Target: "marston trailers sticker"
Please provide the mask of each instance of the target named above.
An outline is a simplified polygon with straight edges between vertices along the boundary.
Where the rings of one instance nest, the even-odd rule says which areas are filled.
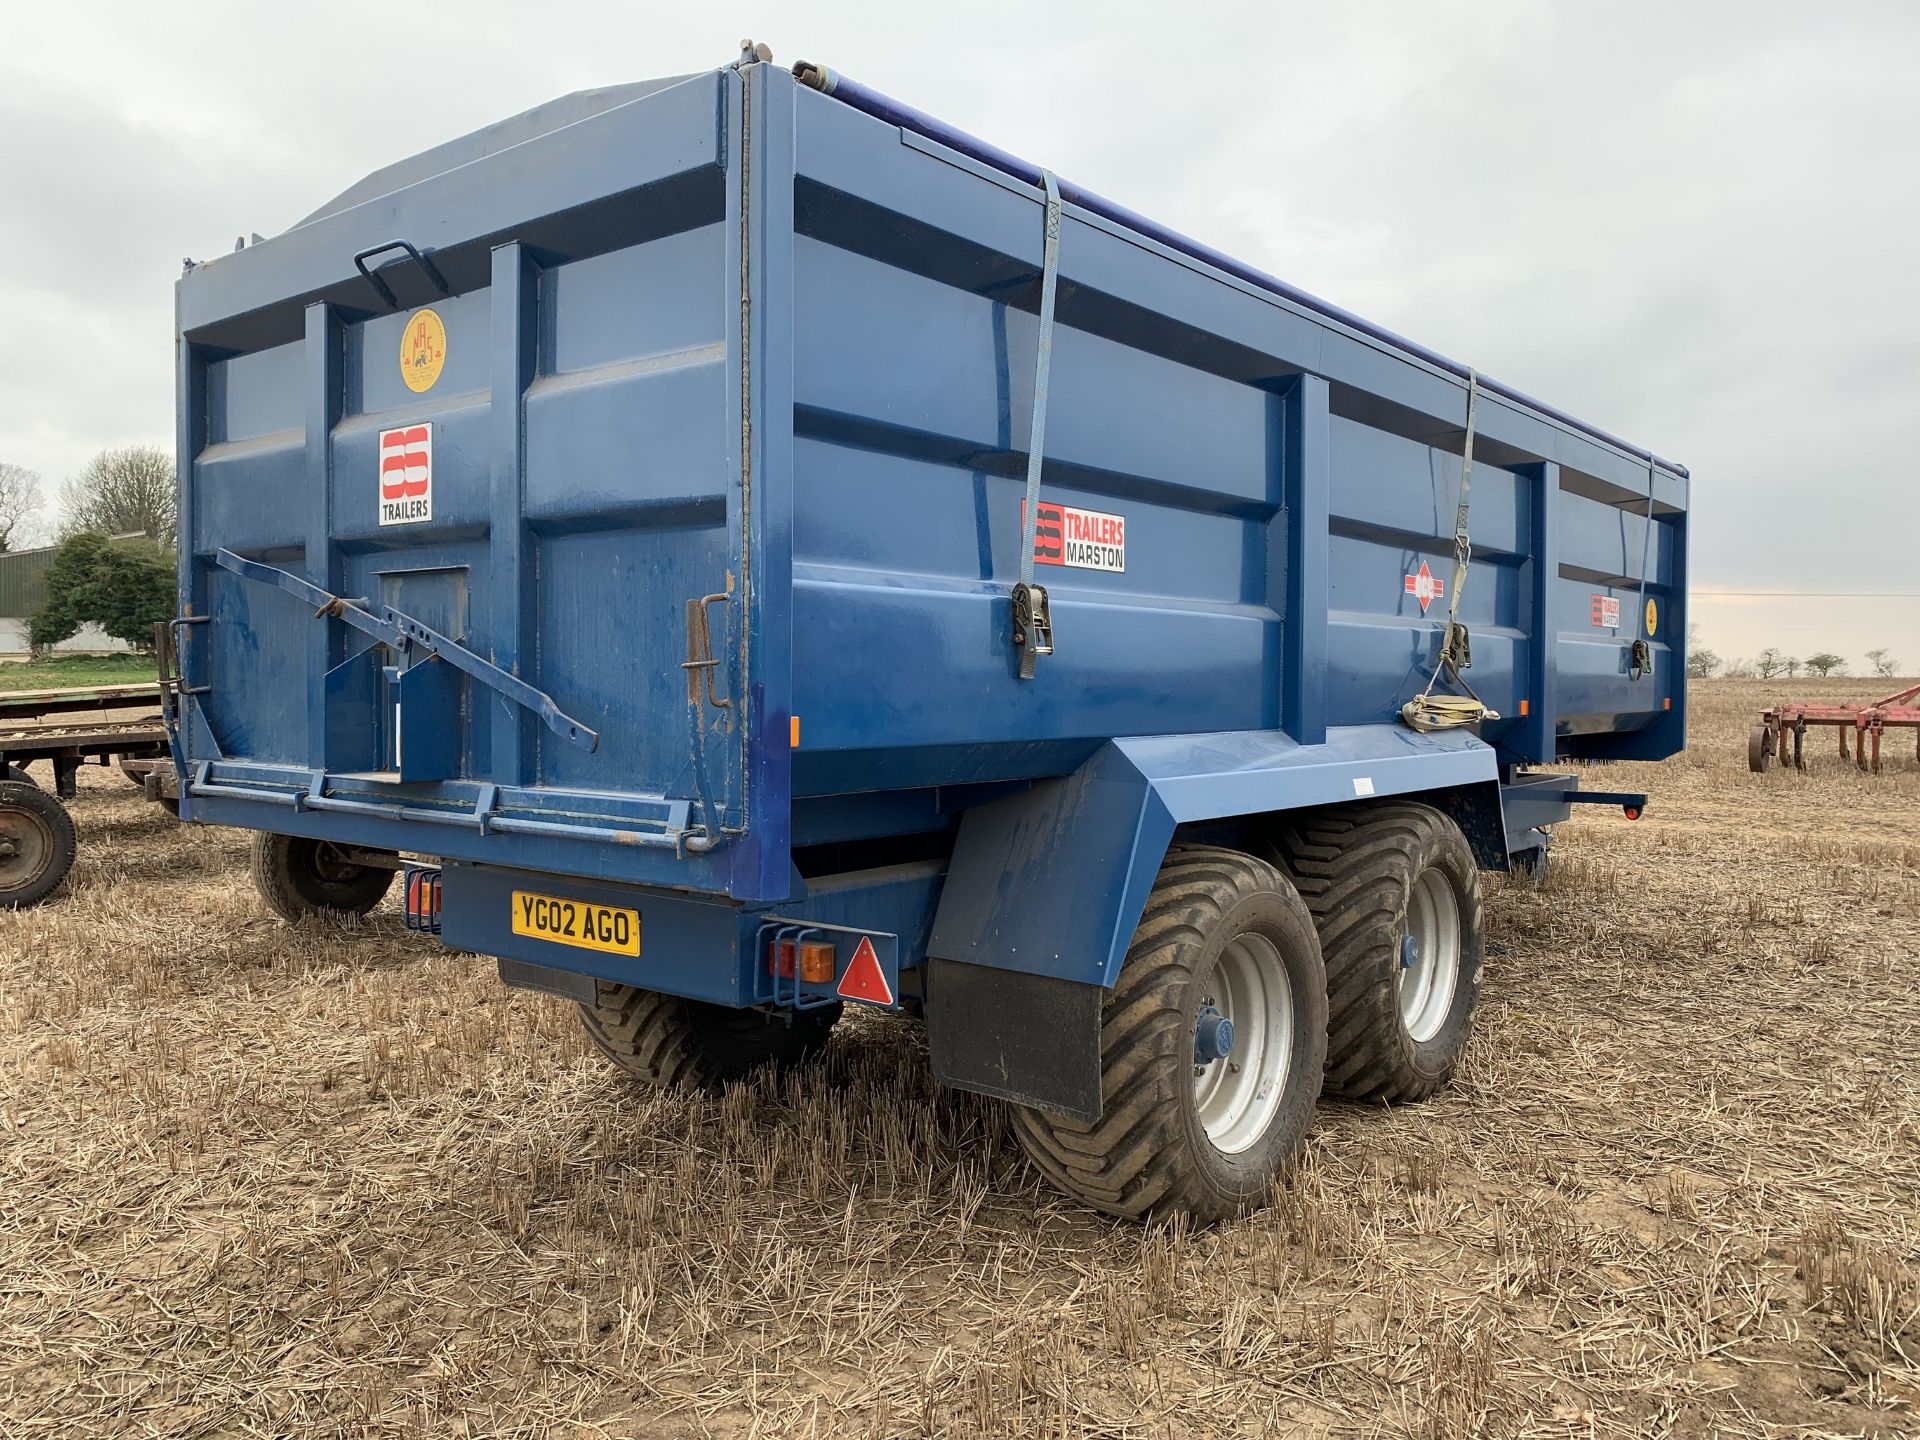
[[[1034,563],[1114,572],[1125,572],[1125,518],[1119,515],[1064,506],[1057,503],[1042,501],[1037,505],[1034,540]]]
[[[379,522],[382,526],[430,521],[432,513],[432,428],[430,423],[381,431],[379,437]]]
[[[1443,596],[1445,592],[1445,581],[1433,575],[1424,560],[1417,571],[1403,576],[1404,592],[1417,598],[1423,616],[1433,601]]]

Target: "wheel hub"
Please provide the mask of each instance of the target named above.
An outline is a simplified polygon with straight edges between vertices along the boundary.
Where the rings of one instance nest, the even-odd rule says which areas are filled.
[[[1209,1002],[1203,1006],[1196,1020],[1194,1043],[1194,1064],[1203,1066],[1214,1061],[1227,1058],[1231,1053],[1234,1041],[1234,1023]]]
[[[1221,953],[1195,1022],[1193,1095],[1198,1119],[1209,1141],[1224,1155],[1249,1150],[1265,1135],[1286,1094],[1293,1051],[1294,1005],[1286,964],[1277,947],[1263,934],[1249,932],[1233,938]]]
[[[37,817],[26,811],[0,812],[0,891],[22,889],[35,880],[50,860],[54,849],[54,840],[51,832]]]
[[[323,882],[334,884],[349,883],[361,874],[363,867],[349,859],[339,848],[329,842],[320,842],[315,849],[312,862],[314,871]]]
[[[1409,893],[1406,912],[1407,930],[1400,943],[1397,983],[1401,1019],[1410,1037],[1417,1043],[1429,1042],[1442,1031],[1452,1010],[1458,982],[1462,944],[1461,914],[1458,899],[1448,878],[1440,869],[1430,867],[1417,875]]]

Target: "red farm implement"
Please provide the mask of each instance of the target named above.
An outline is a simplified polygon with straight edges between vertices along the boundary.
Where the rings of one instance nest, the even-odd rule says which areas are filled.
[[[1838,703],[1830,704],[1789,703],[1766,710],[1750,732],[1748,754],[1750,769],[1757,773],[1767,771],[1777,757],[1782,764],[1805,770],[1804,744],[1809,726],[1831,726],[1838,731],[1839,754],[1843,759],[1849,756],[1848,731],[1855,737],[1853,754],[1861,771],[1880,772],[1883,731],[1891,729],[1920,730],[1920,707],[1913,703],[1920,691],[1917,685],[1865,704]],[[1916,754],[1920,754],[1919,735]]]

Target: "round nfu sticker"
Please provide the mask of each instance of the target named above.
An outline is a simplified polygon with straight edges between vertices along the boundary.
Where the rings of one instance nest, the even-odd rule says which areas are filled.
[[[1656,601],[1650,597],[1646,602],[1645,609],[1645,633],[1648,638],[1652,638],[1656,634],[1658,615],[1658,610]]]
[[[444,365],[446,350],[446,332],[442,321],[433,309],[421,309],[409,317],[400,344],[400,367],[403,380],[412,392],[421,393],[430,389],[437,381]]]

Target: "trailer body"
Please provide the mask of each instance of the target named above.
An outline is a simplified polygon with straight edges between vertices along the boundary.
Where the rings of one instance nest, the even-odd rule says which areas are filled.
[[[1577,787],[1529,768],[1569,759],[1658,759],[1683,743],[1686,472],[1069,188],[1061,223],[1034,569],[1050,596],[1054,645],[1022,679],[1009,602],[1019,576],[1043,289],[1045,189],[998,152],[849,85],[830,95],[764,63],[569,98],[375,174],[285,234],[190,269],[179,282],[180,673],[173,738],[182,818],[438,857],[437,920],[446,943],[498,956],[509,979],[591,999],[596,977],[732,1005],[924,1004],[938,1070],[950,1082],[1076,1113],[1098,1112],[1098,1011],[1168,846],[1180,837],[1244,838],[1292,810],[1367,797],[1421,795],[1457,818],[1486,867],[1538,849]],[[1433,675],[1446,625],[1470,385],[1477,389],[1468,578],[1457,615],[1472,637],[1471,685],[1498,719],[1417,734],[1397,714]],[[824,980],[795,957],[832,952]]]

